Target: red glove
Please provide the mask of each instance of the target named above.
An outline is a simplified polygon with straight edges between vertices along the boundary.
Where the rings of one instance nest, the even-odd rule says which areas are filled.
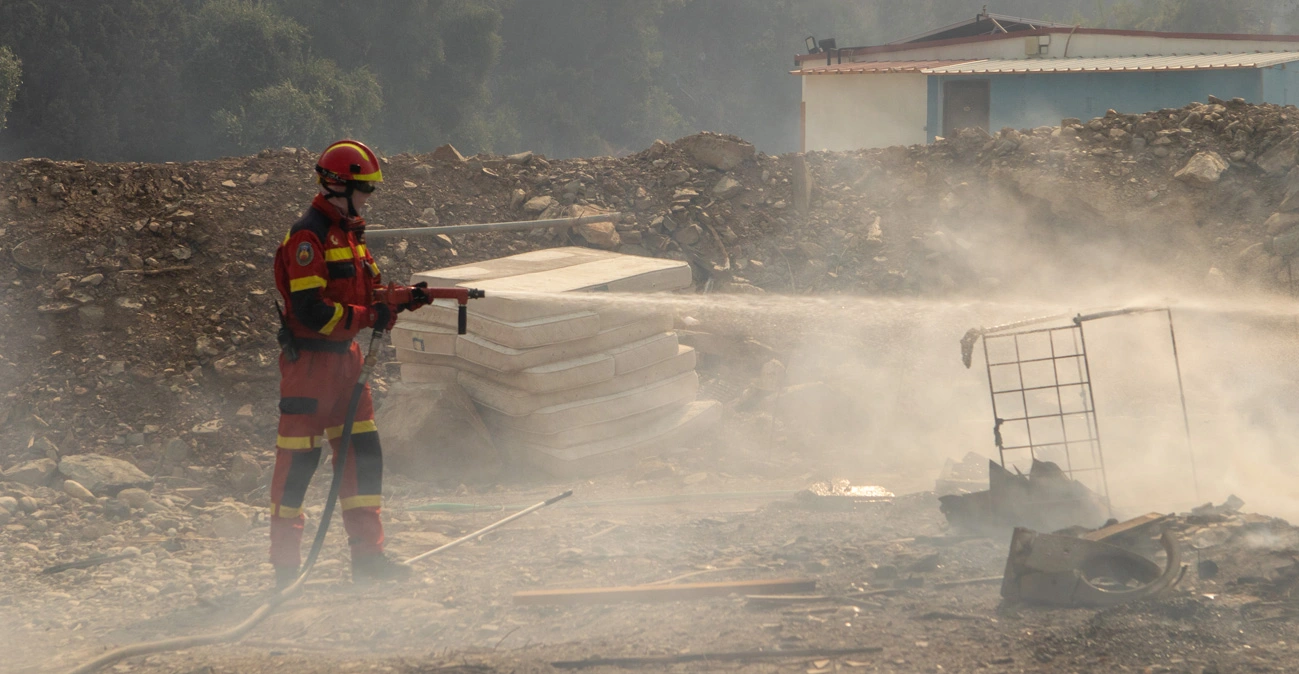
[[[397,319],[397,312],[393,310],[390,306],[384,303],[377,303],[369,307],[364,309],[364,314],[361,318],[360,325],[363,327],[370,327],[376,330],[387,331],[391,331]]]

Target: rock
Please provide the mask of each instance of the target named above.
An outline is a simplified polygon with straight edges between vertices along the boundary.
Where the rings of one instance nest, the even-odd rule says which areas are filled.
[[[78,482],[73,480],[65,480],[62,486],[63,491],[70,496],[86,502],[93,502],[96,498],[91,492]]]
[[[0,509],[0,526],[3,526],[9,523],[13,517],[13,515],[11,511]]]
[[[152,479],[129,462],[120,459],[94,454],[84,454],[64,457],[58,464],[58,471],[66,478],[81,483],[93,494],[112,496],[126,488],[132,487],[151,488],[153,483]]]
[[[467,163],[465,157],[455,148],[449,144],[445,144],[435,149],[431,155],[432,160],[461,164]]]
[[[259,484],[262,471],[260,467],[252,456],[246,453],[240,453],[232,456],[229,478],[232,485],[237,492],[245,493],[257,488]]]
[[[554,198],[550,196],[538,196],[527,200],[523,207],[526,212],[537,214],[542,213],[556,203]]]
[[[19,504],[16,498],[8,496],[0,497],[0,509],[9,513],[13,513],[17,512],[19,508]]]
[[[758,295],[767,293],[763,289],[746,282],[734,281],[727,281],[718,285],[718,292],[724,293],[737,294]]]
[[[23,512],[29,514],[35,512],[39,509],[39,504],[35,499],[29,496],[23,496],[18,499],[19,509]]]
[[[758,378],[755,383],[755,387],[761,391],[774,392],[780,389],[784,384],[786,369],[785,365],[781,361],[774,359],[770,359],[762,367]]]
[[[143,508],[152,501],[150,494],[143,489],[135,488],[127,488],[118,493],[116,499],[130,508]]]
[[[23,463],[12,467],[3,473],[3,480],[31,486],[43,486],[47,484],[57,468],[57,464],[52,459],[45,458]]]
[[[527,165],[533,160],[534,153],[530,151],[526,151],[520,153],[508,155],[504,158],[506,163],[518,165]]]
[[[163,452],[163,457],[166,462],[173,464],[178,464],[183,463],[188,459],[190,452],[190,446],[182,440],[178,438],[170,438],[164,443]]]
[[[751,160],[755,157],[755,149],[753,145],[743,141],[709,133],[700,133],[683,139],[678,143],[688,154],[701,164],[724,171],[729,171],[746,161]]]
[[[220,184],[224,187],[228,189],[233,189],[237,187],[237,184],[232,180],[225,180]]]
[[[194,351],[195,355],[199,357],[215,357],[220,353],[212,344],[212,340],[206,336],[201,336],[196,339],[196,345]]]
[[[672,236],[682,245],[694,245],[700,241],[703,233],[701,228],[696,224],[692,223],[687,226],[679,228]]]
[[[1190,185],[1202,188],[1210,186],[1218,182],[1222,174],[1228,167],[1227,162],[1215,151],[1200,152],[1193,156],[1183,168],[1175,173],[1174,177]]]
[[[1299,132],[1292,135],[1266,151],[1256,161],[1259,168],[1269,174],[1275,175],[1287,171],[1296,165],[1297,157],[1299,153]]]
[[[646,151],[646,156],[651,159],[655,159],[660,157],[668,152],[669,146],[664,141],[656,139]]]
[[[725,176],[713,186],[713,192],[718,198],[729,199],[743,191],[743,186],[736,180],[729,176]]]
[[[251,523],[248,517],[243,512],[236,510],[230,510],[214,520],[212,524],[215,535],[221,538],[234,538],[242,536],[251,529]]]
[[[269,173],[261,173],[259,174],[253,174],[248,180],[249,185],[254,186],[260,186],[267,183],[269,179]]]
[[[610,250],[614,250],[621,244],[621,240],[614,224],[610,222],[598,222],[594,223],[586,223],[578,225],[574,228],[578,235],[594,247]]]
[[[446,234],[437,234],[432,239],[433,243],[439,247],[445,249],[450,249],[454,250],[454,244],[452,239]]]
[[[1278,212],[1269,217],[1265,223],[1266,231],[1268,235],[1275,236],[1283,233],[1289,230],[1299,223],[1299,213],[1286,213]]]
[[[427,207],[422,210],[420,216],[417,220],[419,223],[428,226],[434,226],[440,224],[440,219],[435,207]]]
[[[1299,166],[1291,169],[1286,178],[1286,186],[1282,202],[1279,206],[1280,212],[1288,212],[1299,211]]]
[[[674,187],[689,181],[690,175],[688,171],[678,169],[669,171],[664,174],[662,182],[665,187]]]
[[[95,273],[82,278],[77,282],[81,285],[95,287],[103,283],[105,276],[101,273]]]
[[[526,193],[523,189],[515,188],[511,194],[511,198],[509,207],[512,209],[518,209],[523,204],[526,199]]]

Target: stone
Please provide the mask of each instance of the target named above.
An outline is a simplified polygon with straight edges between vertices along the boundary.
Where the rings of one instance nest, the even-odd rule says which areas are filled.
[[[0,509],[0,526],[3,526],[9,523],[13,516],[12,512],[8,510]]]
[[[263,185],[267,183],[269,179],[269,173],[261,173],[257,174],[253,174],[248,180],[249,185],[254,186],[254,187]]]
[[[174,464],[183,463],[188,459],[190,452],[190,446],[179,438],[170,438],[164,443],[163,450],[163,457],[166,462]]]
[[[1211,186],[1219,181],[1222,173],[1227,170],[1228,164],[1218,153],[1210,151],[1196,153],[1183,168],[1175,173],[1175,178],[1193,186],[1203,188]]]
[[[665,154],[669,148],[668,144],[662,140],[656,139],[646,151],[646,156],[651,159],[655,159]]]
[[[1287,171],[1295,166],[1299,157],[1299,133],[1295,133],[1271,148],[1257,158],[1256,163],[1260,169],[1269,174],[1276,175]]]
[[[554,198],[550,196],[538,196],[527,200],[524,204],[523,207],[526,212],[537,214],[542,213],[556,203]]]
[[[57,468],[56,462],[48,457],[23,463],[12,467],[3,473],[3,480],[31,486],[43,486],[47,484]]]
[[[677,242],[683,245],[694,245],[700,241],[703,233],[701,228],[696,224],[692,223],[687,226],[679,228],[673,235]]]
[[[759,390],[769,392],[774,392],[780,389],[784,384],[786,373],[786,367],[780,360],[772,359],[766,362],[762,367],[759,375],[755,383],[755,387]]]
[[[683,184],[689,180],[690,176],[689,172],[681,169],[678,169],[669,171],[664,174],[662,182],[665,187],[674,187]]]
[[[454,244],[452,238],[445,234],[437,234],[432,239],[433,243],[439,247],[445,249],[450,249],[454,250]]]
[[[259,484],[262,470],[253,457],[246,453],[239,453],[232,456],[229,478],[232,485],[237,492],[245,493],[257,488]]]
[[[421,224],[427,226],[434,226],[440,224],[440,219],[435,207],[427,207],[422,210],[420,217],[416,220]]]
[[[431,155],[432,160],[461,164],[466,163],[466,158],[453,146],[449,144],[445,144],[435,149]]]
[[[505,156],[505,162],[510,164],[521,165],[525,165],[530,164],[534,156],[534,152],[529,151],[513,154]]]
[[[131,508],[143,508],[152,501],[150,494],[145,490],[137,488],[127,488],[118,493],[116,497],[118,501]]]
[[[58,464],[58,471],[66,478],[78,482],[95,495],[113,496],[122,490],[130,487],[151,488],[153,483],[149,476],[127,461],[96,454],[84,454],[63,457]]]
[[[93,502],[96,498],[91,492],[78,482],[73,480],[65,480],[62,486],[63,491],[70,496],[86,502]]]
[[[225,180],[220,184],[224,187],[228,189],[233,189],[237,187],[237,184],[232,180]]]
[[[737,195],[743,191],[743,186],[736,180],[729,176],[724,176],[713,186],[713,192],[718,198],[729,199]]]
[[[251,529],[251,523],[248,517],[243,512],[236,510],[230,510],[214,520],[212,524],[215,535],[220,538],[234,538],[242,536]]]
[[[95,273],[81,278],[78,282],[81,285],[95,287],[103,283],[105,276],[101,273]]]
[[[215,357],[220,353],[212,344],[212,340],[206,336],[201,336],[196,339],[194,354],[199,357]]]
[[[1299,213],[1286,213],[1278,212],[1269,217],[1265,223],[1266,231],[1268,235],[1275,236],[1290,230],[1297,224],[1299,224]]]
[[[19,504],[16,498],[9,496],[0,497],[0,509],[9,513],[13,513],[17,512],[19,508]]]
[[[1278,208],[1280,212],[1288,212],[1299,211],[1299,166],[1291,169],[1287,175],[1284,195],[1283,199]]]
[[[740,140],[709,133],[700,133],[682,139],[679,143],[683,150],[699,163],[723,171],[730,171],[746,161],[754,159],[756,150],[752,144]]]
[[[38,502],[33,497],[27,496],[18,498],[19,508],[22,512],[30,514],[38,510],[39,506]]]
[[[518,209],[526,200],[526,192],[522,189],[516,188],[511,192],[510,209]]]
[[[621,244],[621,240],[614,224],[610,222],[581,223],[574,228],[578,235],[594,247],[610,250],[616,250]]]

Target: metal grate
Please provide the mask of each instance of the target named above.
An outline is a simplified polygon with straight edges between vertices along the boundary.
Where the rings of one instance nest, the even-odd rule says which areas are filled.
[[[1072,479],[1082,482],[1108,500],[1109,496],[1082,329],[1080,324],[984,336],[983,344],[994,417],[994,438],[999,451],[1002,465],[1030,466],[1032,459],[1055,462]]]

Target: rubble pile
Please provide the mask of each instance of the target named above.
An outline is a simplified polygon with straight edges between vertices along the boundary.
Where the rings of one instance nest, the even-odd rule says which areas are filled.
[[[1133,259],[1208,287],[1288,285],[1288,255],[1299,248],[1295,109],[1214,100],[1180,109],[1106,117],[1025,131],[966,132],[930,146],[769,157],[738,138],[705,133],[654,145],[630,157],[553,160],[531,153],[465,158],[449,146],[427,155],[397,155],[384,159],[385,183],[367,215],[373,227],[436,226],[619,211],[617,222],[557,230],[412,238],[374,244],[384,274],[404,281],[412,272],[562,245],[579,245],[687,261],[698,292],[847,292],[902,295],[991,292],[1041,280],[1027,271],[1022,246],[1037,246],[1076,275],[1091,267],[1106,279]],[[197,479],[212,471],[242,474],[241,494],[265,471],[277,413],[271,258],[279,239],[313,194],[313,152],[285,147],[249,157],[154,165],[30,159],[0,165],[0,178],[10,189],[0,203],[0,303],[9,319],[0,329],[0,469],[40,459],[97,451],[131,460],[145,472]],[[380,400],[398,371],[388,365],[374,383]],[[1102,244],[1126,251],[1124,261],[1092,254]]]

